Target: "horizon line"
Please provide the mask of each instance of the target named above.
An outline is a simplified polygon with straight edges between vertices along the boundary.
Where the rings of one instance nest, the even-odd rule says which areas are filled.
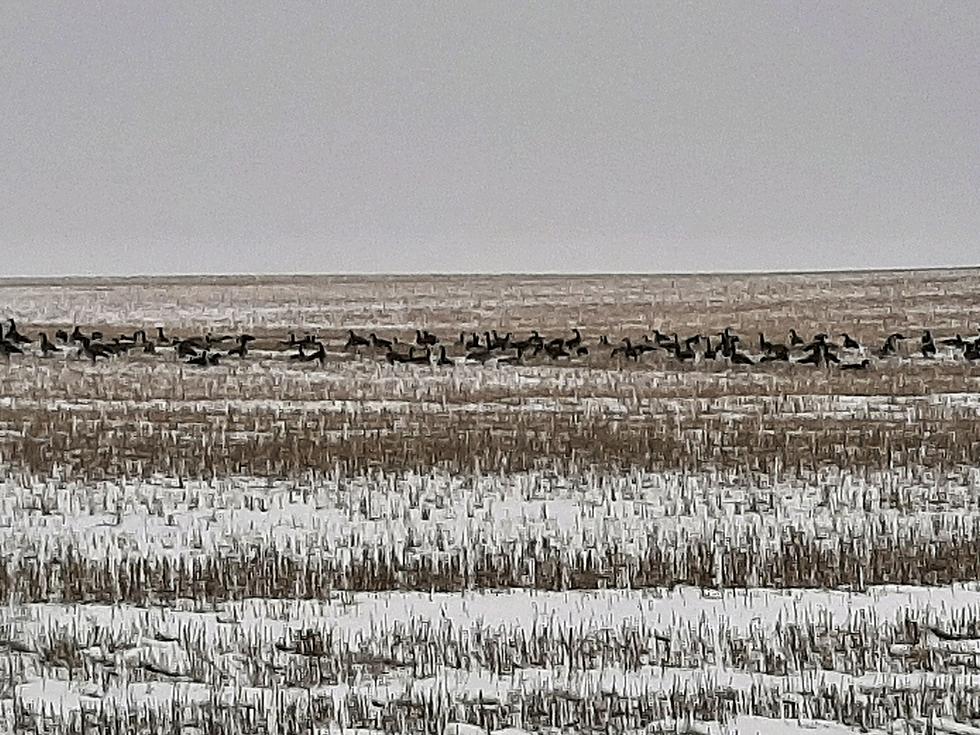
[[[432,271],[349,271],[327,272],[186,272],[113,274],[105,275],[74,273],[42,275],[12,275],[0,276],[0,284],[42,282],[51,282],[59,280],[139,280],[208,278],[219,279],[280,279],[297,278],[301,279],[320,278],[402,278],[438,276],[457,277],[473,276],[494,278],[509,277],[565,277],[572,278],[625,276],[634,277],[758,276],[835,275],[914,272],[961,271],[980,270],[979,264],[971,265],[900,267],[875,267],[792,269],[699,270],[679,271]]]

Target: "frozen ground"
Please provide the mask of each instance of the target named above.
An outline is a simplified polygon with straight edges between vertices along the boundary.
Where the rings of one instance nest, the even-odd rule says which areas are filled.
[[[980,733],[980,370],[944,348],[936,361],[914,357],[919,329],[972,337],[980,320],[975,271],[915,273],[703,277],[174,279],[143,282],[0,283],[0,311],[31,333],[78,324],[114,335],[160,324],[172,335],[249,330],[260,337],[249,359],[197,371],[166,352],[90,364],[67,351],[50,359],[28,354],[0,366],[0,733],[410,733],[474,735],[708,733],[712,734]],[[744,370],[713,363],[680,364],[661,353],[629,365],[600,350],[569,364],[390,366],[377,351],[344,352],[347,328],[410,340],[419,327],[454,341],[459,330],[566,335],[583,326],[587,342],[662,332],[714,334],[730,326],[754,355],[758,331],[782,341],[789,330],[847,332],[866,345],[847,359],[868,355],[893,330],[910,334],[899,356],[858,374],[780,364]],[[315,333],[330,345],[326,365],[290,363],[280,340],[291,331]]]

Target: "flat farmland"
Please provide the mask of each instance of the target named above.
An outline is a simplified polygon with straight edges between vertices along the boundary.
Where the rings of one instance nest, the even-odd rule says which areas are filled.
[[[980,271],[702,276],[493,276],[102,279],[0,282],[0,314],[31,340],[0,364],[0,728],[15,732],[280,733],[607,733],[980,732],[980,361],[966,357],[980,326]],[[805,346],[791,343],[790,329],[807,342],[825,332],[840,362],[807,365]],[[727,329],[750,364],[711,354]],[[108,350],[96,358],[81,340],[54,338],[77,327]],[[195,364],[180,342],[191,339],[220,362]],[[511,348],[534,332],[563,351]],[[255,338],[244,356],[227,355],[244,332]],[[788,359],[770,361],[772,342],[787,346]],[[629,358],[623,339],[650,349]],[[43,355],[42,331],[58,348]]]

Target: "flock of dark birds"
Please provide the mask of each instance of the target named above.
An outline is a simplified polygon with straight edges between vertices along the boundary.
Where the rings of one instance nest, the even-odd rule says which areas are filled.
[[[980,336],[965,340],[961,335],[936,340],[929,329],[923,332],[913,347],[901,350],[899,344],[910,339],[900,333],[890,334],[878,349],[867,349],[846,333],[839,344],[822,332],[807,341],[792,328],[785,343],[772,342],[761,332],[753,357],[742,346],[742,339],[728,328],[714,336],[699,334],[683,338],[676,333],[668,335],[656,330],[636,343],[626,336],[614,344],[605,334],[590,348],[577,327],[570,336],[548,338],[535,331],[520,340],[510,333],[500,336],[495,329],[482,334],[461,332],[452,349],[463,354],[455,360],[448,356],[446,343],[428,330],[416,330],[415,343],[401,343],[396,337],[384,338],[373,332],[365,336],[350,330],[342,349],[360,354],[362,350],[383,356],[390,363],[450,366],[459,362],[508,364],[539,357],[553,361],[573,360],[606,350],[611,358],[639,362],[646,353],[659,352],[677,361],[720,360],[736,366],[776,362],[829,367],[833,364],[843,370],[863,370],[871,367],[870,353],[881,360],[902,355],[935,358],[941,345],[969,361],[980,360]],[[76,325],[70,332],[61,328],[55,332],[53,342],[44,331],[33,337],[20,332],[14,319],[0,323],[0,356],[9,363],[11,356],[33,353],[46,357],[54,353],[69,352],[95,363],[100,359],[107,360],[135,351],[153,355],[166,348],[186,364],[204,368],[220,364],[226,358],[247,359],[257,338],[249,334],[182,337],[167,335],[163,327],[157,327],[155,338],[149,338],[143,329],[132,334],[109,337],[96,330],[86,334]],[[269,349],[289,353],[289,361],[326,363],[328,353],[324,341],[313,335],[296,336],[293,331],[286,340],[274,339]]]

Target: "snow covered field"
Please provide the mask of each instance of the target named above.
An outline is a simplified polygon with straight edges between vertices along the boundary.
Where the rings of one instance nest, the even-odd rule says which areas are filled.
[[[25,333],[62,326],[65,318],[115,333],[160,323],[170,332],[250,329],[261,337],[251,359],[197,371],[168,354],[90,364],[69,354],[17,357],[0,367],[0,732],[223,733],[713,733],[980,733],[980,368],[944,352],[928,363],[899,356],[857,375],[787,364],[744,370],[653,357],[626,365],[598,351],[573,364],[391,366],[375,354],[343,351],[344,329],[373,330],[407,340],[418,326],[444,334],[480,328],[558,333],[583,325],[587,338],[664,329],[783,334],[789,329],[847,331],[870,344],[896,328],[973,335],[980,317],[974,277],[938,272],[926,274],[740,277],[641,278],[344,279],[0,284],[0,315],[11,313]],[[289,329],[318,331],[331,344],[326,364],[289,364],[278,341]]]

